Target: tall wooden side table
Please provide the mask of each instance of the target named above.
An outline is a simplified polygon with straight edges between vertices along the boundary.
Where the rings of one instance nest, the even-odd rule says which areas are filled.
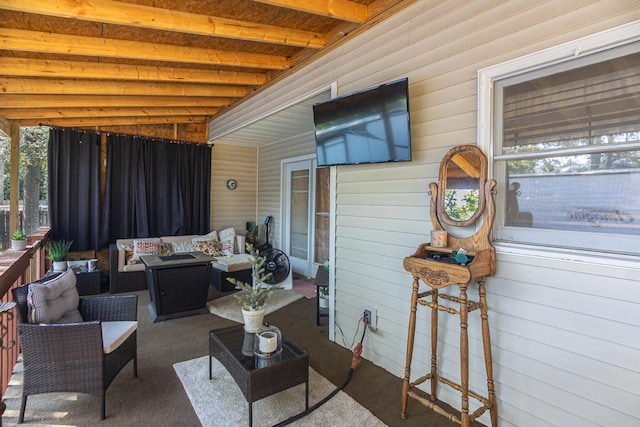
[[[404,267],[413,277],[408,333],[405,371],[403,380],[401,418],[405,418],[407,414],[408,397],[412,398],[463,427],[468,427],[475,420],[489,409],[492,427],[496,427],[498,422],[497,403],[493,378],[492,357],[485,282],[486,278],[495,274],[496,264],[495,250],[489,238],[495,214],[493,191],[496,185],[495,180],[487,178],[487,160],[480,149],[470,144],[451,148],[441,161],[438,183],[430,183],[430,213],[433,230],[431,242],[420,244],[415,253],[404,259]],[[438,331],[438,312],[458,316],[460,324],[459,348],[460,382],[456,383],[440,374],[437,363]],[[468,329],[469,313],[476,310],[480,311],[484,361],[487,377],[487,395],[483,396],[469,390],[469,352]],[[416,328],[416,313],[418,306],[424,306],[431,309],[431,341],[430,372],[412,382],[410,378]],[[460,418],[437,405],[436,391],[438,382],[461,392]],[[442,223],[453,227],[465,227],[477,225],[475,233],[467,237],[458,237],[447,232]],[[430,381],[430,397],[426,399],[410,390],[426,381]],[[479,302],[469,301],[468,294],[469,286],[478,283]],[[477,206],[467,205],[466,199],[458,193],[473,194],[477,197]],[[471,412],[469,402],[470,397],[480,401],[480,407]],[[458,295],[444,294],[439,291],[449,287],[458,289]],[[431,288],[423,293],[419,291],[420,281]]]

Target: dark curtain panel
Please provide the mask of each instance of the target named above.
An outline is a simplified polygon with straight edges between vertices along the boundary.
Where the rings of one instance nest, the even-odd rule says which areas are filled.
[[[73,240],[72,250],[99,250],[100,216],[100,134],[93,132],[85,132],[61,128],[50,128],[48,150],[48,200],[52,240]]]
[[[204,234],[209,233],[211,149],[209,145],[180,143],[172,141],[122,135],[107,135],[107,164],[103,228],[101,234],[101,242],[105,245],[119,238],[148,237],[188,234]]]

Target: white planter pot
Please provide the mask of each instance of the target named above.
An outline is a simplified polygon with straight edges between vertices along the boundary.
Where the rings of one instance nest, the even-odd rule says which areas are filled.
[[[264,308],[260,310],[256,311],[251,311],[243,307],[242,311],[244,322],[244,327],[245,331],[250,333],[254,333],[262,327],[266,309]]]
[[[26,249],[27,241],[28,240],[11,240],[11,247],[13,250],[17,250],[21,251]]]
[[[328,308],[329,306],[329,297],[327,296],[321,296],[319,300],[319,307],[322,308]]]
[[[65,261],[55,261],[52,263],[53,271],[66,271],[67,269],[67,262]]]

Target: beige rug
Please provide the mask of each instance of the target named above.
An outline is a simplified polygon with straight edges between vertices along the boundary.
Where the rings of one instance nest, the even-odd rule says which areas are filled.
[[[208,380],[208,355],[200,358],[174,364],[174,368],[203,427],[235,427],[248,425],[248,403],[235,382],[228,372],[217,360],[213,358],[213,380]],[[289,425],[300,427],[315,426],[386,426],[382,422],[348,395],[341,391],[330,400],[307,416]],[[272,426],[304,411],[304,383],[260,400],[253,404],[253,423],[254,427]],[[310,407],[333,391],[335,386],[326,379],[310,368],[309,399]]]
[[[212,300],[207,303],[207,307],[209,312],[224,318],[235,321],[239,323],[243,323],[240,303],[232,294]],[[271,297],[268,301],[266,311],[266,315],[277,310],[302,298],[302,295],[291,290],[276,289]]]

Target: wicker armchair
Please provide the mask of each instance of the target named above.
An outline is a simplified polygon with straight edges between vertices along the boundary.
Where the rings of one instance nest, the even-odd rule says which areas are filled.
[[[137,295],[129,295],[98,297],[80,297],[79,310],[85,322],[79,323],[53,324],[28,324],[27,296],[29,284],[12,290],[16,306],[18,321],[18,331],[24,367],[24,374],[22,399],[18,422],[23,423],[27,398],[29,395],[54,392],[79,392],[101,396],[101,420],[105,420],[105,395],[107,389],[115,377],[128,362],[133,360],[133,375],[137,378],[137,339],[135,331],[116,348],[108,353],[104,353],[102,337],[101,321],[137,321]]]

